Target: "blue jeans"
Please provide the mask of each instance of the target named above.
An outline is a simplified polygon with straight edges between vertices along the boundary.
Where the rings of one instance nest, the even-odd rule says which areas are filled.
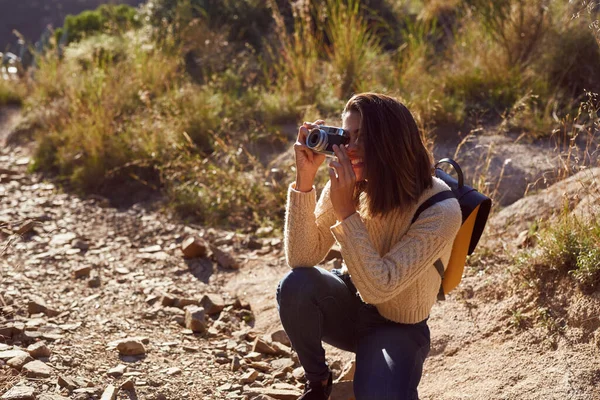
[[[356,289],[348,275],[342,275],[339,270],[328,271],[318,267],[302,267],[291,270],[279,283],[276,294],[280,319],[309,381],[327,380],[329,371],[321,341],[356,354],[356,369],[353,386],[356,400],[418,400],[417,388],[421,378],[423,363],[430,349],[430,335],[426,320],[413,324],[404,324],[391,321],[380,315],[375,306],[363,302],[358,295]]]

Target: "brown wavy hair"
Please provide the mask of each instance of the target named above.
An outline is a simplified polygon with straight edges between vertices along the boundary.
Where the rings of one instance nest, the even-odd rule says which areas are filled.
[[[364,173],[365,182],[357,184],[356,200],[362,192],[366,193],[366,211],[372,216],[383,215],[398,207],[407,207],[415,204],[423,192],[432,186],[432,158],[426,147],[424,138],[409,110],[399,101],[389,96],[375,93],[361,93],[353,96],[346,105],[343,113],[358,112],[361,117],[359,134],[363,143],[365,168]]]

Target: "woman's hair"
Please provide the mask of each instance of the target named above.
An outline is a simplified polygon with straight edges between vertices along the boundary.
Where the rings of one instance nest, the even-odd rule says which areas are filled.
[[[358,112],[361,118],[359,135],[364,147],[364,177],[366,182],[358,185],[358,190],[366,192],[366,211],[373,216],[385,214],[398,207],[407,207],[413,205],[425,190],[432,186],[432,158],[424,143],[424,139],[411,113],[402,103],[391,97],[375,93],[361,93],[353,96],[346,105],[343,113]],[[357,191],[357,198],[361,195]]]

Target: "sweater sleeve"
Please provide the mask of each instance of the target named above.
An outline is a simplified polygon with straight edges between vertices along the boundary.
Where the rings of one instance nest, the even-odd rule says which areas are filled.
[[[325,186],[317,204],[316,199],[316,192],[314,186],[310,192],[300,192],[295,189],[294,183],[289,186],[284,232],[284,242],[286,259],[288,264],[291,268],[300,267],[310,267],[316,265],[324,259],[335,240],[330,230],[331,226],[335,224],[336,220],[330,198],[330,182]]]
[[[372,243],[365,225],[358,213],[354,214],[331,228],[333,234],[341,246],[342,255],[355,285],[364,301],[371,304],[379,304],[390,300],[411,285],[425,272],[432,267],[435,261],[446,248],[451,245],[460,227],[462,219],[458,203],[454,198],[436,204],[425,211],[421,215],[410,227],[406,233],[390,250],[387,254],[380,256]]]

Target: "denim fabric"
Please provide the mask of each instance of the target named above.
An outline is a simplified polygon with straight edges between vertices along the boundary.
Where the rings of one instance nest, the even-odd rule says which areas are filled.
[[[356,354],[356,371],[354,381],[355,400],[409,400],[418,399],[417,389],[422,373],[422,367],[430,347],[430,336],[427,320],[414,324],[403,324],[388,320],[379,314],[376,307],[361,300],[349,276],[341,274],[339,270],[328,271],[319,267],[293,268],[279,283],[276,294],[281,321],[309,381],[327,380],[329,371],[322,342]]]

